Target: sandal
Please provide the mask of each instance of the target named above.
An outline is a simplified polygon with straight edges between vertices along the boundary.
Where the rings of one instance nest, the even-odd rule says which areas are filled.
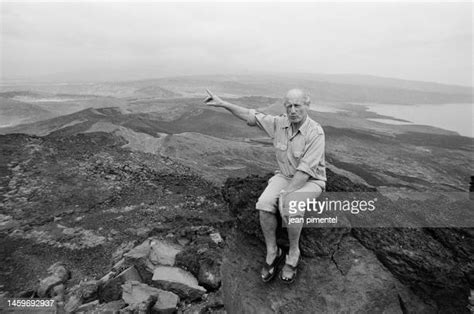
[[[299,257],[295,267],[287,263],[286,262],[280,273],[280,280],[287,284],[291,284],[296,280],[297,270],[297,269],[299,262]],[[291,277],[283,277],[283,274],[284,270],[288,271],[289,269],[292,273]]]
[[[277,268],[278,266],[282,261],[285,256],[282,251],[280,247],[278,247],[278,253],[271,265],[265,262],[263,267],[262,270],[261,278],[264,283],[268,282],[274,278],[277,272]],[[266,272],[266,275],[263,274],[263,272]]]

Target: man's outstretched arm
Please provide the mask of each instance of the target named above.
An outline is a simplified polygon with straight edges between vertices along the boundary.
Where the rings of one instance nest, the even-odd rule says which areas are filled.
[[[209,96],[204,101],[207,105],[215,107],[219,107],[224,108],[231,112],[232,114],[241,119],[247,121],[247,120],[249,116],[249,109],[230,103],[221,99],[221,98],[214,94],[210,91],[206,89],[206,93],[207,92]]]

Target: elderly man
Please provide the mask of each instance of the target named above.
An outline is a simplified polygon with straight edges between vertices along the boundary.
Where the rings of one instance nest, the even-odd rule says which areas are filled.
[[[317,198],[325,188],[326,177],[324,148],[325,144],[325,137],[322,127],[308,116],[310,98],[305,92],[299,89],[292,89],[287,94],[284,100],[286,115],[276,116],[259,113],[254,110],[241,107],[223,100],[208,90],[209,97],[205,101],[208,105],[225,108],[237,117],[246,121],[251,126],[257,126],[266,132],[273,140],[279,169],[273,177],[269,179],[268,185],[260,197],[256,205],[259,215],[261,227],[264,235],[266,246],[266,260],[260,276],[265,283],[275,277],[279,263],[285,258],[283,252],[277,245],[276,239],[277,219],[275,215],[279,209],[283,217],[288,215],[288,211],[282,213],[282,209],[290,200],[305,201],[308,197]],[[290,284],[295,280],[300,256],[299,241],[303,223],[291,223],[287,225],[290,245],[285,264],[280,273],[280,279]]]

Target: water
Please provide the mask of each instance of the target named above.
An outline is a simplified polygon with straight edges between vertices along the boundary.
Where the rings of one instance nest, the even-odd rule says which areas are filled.
[[[310,104],[310,110],[321,112],[336,113],[344,111],[344,110],[324,105],[316,104],[318,105],[312,104]]]
[[[461,135],[470,137],[474,137],[474,128],[473,124],[474,118],[474,104],[464,104],[416,105],[403,105],[381,104],[364,104],[368,110],[379,114],[409,121],[414,124],[427,125],[457,132]],[[369,119],[380,122],[391,124],[401,124],[394,120],[380,119]]]

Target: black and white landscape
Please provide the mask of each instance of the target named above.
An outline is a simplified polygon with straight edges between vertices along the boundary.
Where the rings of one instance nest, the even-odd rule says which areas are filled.
[[[381,13],[368,4],[351,4],[354,14],[368,17],[367,25],[387,19],[379,32],[356,27],[360,35],[377,33],[382,48],[383,37],[394,36],[393,43],[403,54],[386,56],[384,63],[392,59],[394,67],[378,72],[377,61],[368,61],[368,72],[349,66],[351,58],[336,65],[337,73],[371,73],[367,74],[321,74],[308,56],[291,49],[275,56],[279,64],[275,72],[265,62],[255,38],[268,32],[270,38],[278,38],[270,28],[283,29],[276,18],[286,6],[292,12],[316,12],[335,17],[305,23],[308,13],[292,27],[310,42],[303,23],[328,27],[340,22],[346,9],[326,4],[289,5],[256,5],[248,15],[266,12],[268,26],[257,24],[257,36],[248,26],[234,31],[245,16],[246,8],[238,5],[234,16],[230,6],[150,3],[138,5],[98,4],[92,6],[90,30],[82,19],[46,21],[46,7],[73,17],[71,10],[87,10],[78,3],[2,5],[5,27],[2,32],[3,66],[0,99],[0,290],[3,306],[15,298],[55,299],[60,308],[70,312],[118,310],[193,313],[468,313],[473,307],[474,263],[474,220],[469,193],[474,174],[473,90],[466,78],[472,70],[472,57],[463,59],[467,37],[472,45],[472,30],[462,27],[473,18],[462,13],[473,4],[380,4]],[[419,226],[400,225],[393,228],[358,227],[350,220],[344,227],[304,229],[301,245],[304,256],[297,282],[289,287],[277,281],[264,285],[258,276],[265,253],[254,205],[276,163],[271,140],[258,128],[252,128],[225,111],[204,105],[206,88],[230,102],[270,114],[283,113],[282,96],[294,86],[307,90],[312,98],[310,117],[322,125],[326,135],[326,159],[328,163],[328,192],[364,192],[395,203],[426,223]],[[95,59],[94,67],[79,71],[77,66],[49,73],[42,67],[31,67],[31,78],[19,58],[29,64],[31,56],[18,50],[23,37],[41,54],[46,45],[61,37],[67,45],[57,63]],[[175,65],[154,63],[147,68],[146,62],[165,45],[190,49],[190,54],[209,44],[218,58],[236,57],[232,66],[203,57],[203,68],[196,58],[176,50]],[[157,42],[140,33],[136,38],[106,31],[112,25],[123,31],[119,13],[130,12],[131,29],[142,30],[146,26],[162,26],[175,36],[166,37],[157,27]],[[136,71],[131,70],[129,59],[111,58],[111,47],[122,47],[116,54],[123,57],[128,45],[146,37],[149,42],[127,52],[138,58]],[[395,19],[400,12],[409,12],[405,27],[415,27],[408,41],[399,41]],[[431,58],[448,61],[451,49],[435,50],[457,38],[464,41],[452,59],[430,72]],[[65,30],[78,30],[80,24],[85,39],[89,33],[106,36],[110,42],[84,41],[78,45]],[[419,57],[423,48],[435,54],[395,70],[409,51]],[[446,25],[439,43],[431,36],[439,28],[430,24],[445,10]],[[185,16],[200,30],[208,28],[208,36],[189,37],[189,26],[178,28]],[[214,45],[221,32],[212,29],[220,25],[230,32],[224,47]],[[448,224],[452,201],[463,208],[462,217]],[[94,57],[65,51],[76,46],[98,49]],[[247,37],[244,47],[254,44],[255,55],[239,50],[232,40]],[[34,46],[32,26],[43,26],[45,32]],[[103,69],[99,68],[100,52],[112,60]],[[411,21],[427,9],[423,27]],[[160,9],[177,14],[177,22],[165,18]],[[51,29],[55,21],[65,23],[64,31]],[[262,66],[254,71],[247,69],[260,57]],[[353,45],[372,47],[374,41],[366,40]],[[279,62],[293,55],[288,67]],[[97,21],[101,14],[111,25]],[[299,34],[288,42],[300,43]],[[272,43],[264,42],[265,49],[271,51]],[[418,62],[420,73],[411,72]],[[227,25],[222,17],[234,17]],[[154,21],[155,14],[165,22]]]

